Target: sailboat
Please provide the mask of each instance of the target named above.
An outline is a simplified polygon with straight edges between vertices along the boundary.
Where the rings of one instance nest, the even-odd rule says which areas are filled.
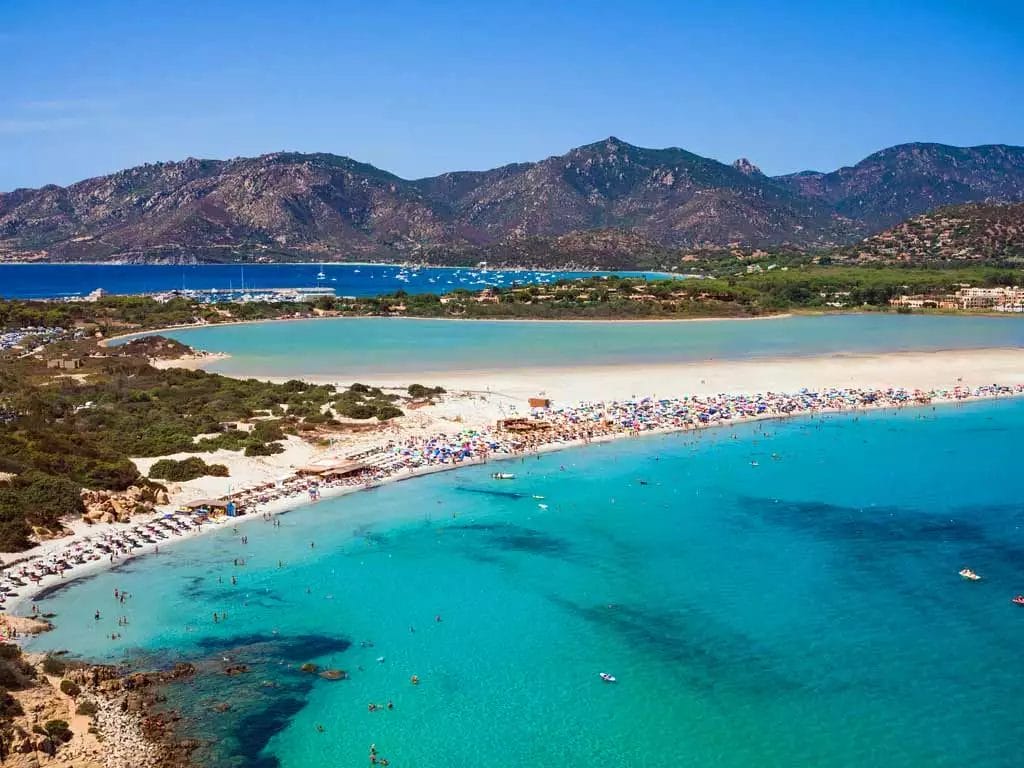
[[[324,266],[321,262],[320,266],[320,270],[318,273],[316,278],[318,281],[322,281],[326,279],[326,275],[324,271]]]

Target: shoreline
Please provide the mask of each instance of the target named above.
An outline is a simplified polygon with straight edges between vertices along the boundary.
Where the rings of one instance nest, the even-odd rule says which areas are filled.
[[[301,491],[265,503],[245,515],[205,523],[164,541],[140,546],[112,561],[103,558],[72,567],[65,573],[48,575],[14,598],[0,610],[9,616],[26,616],[22,609],[40,597],[53,594],[82,579],[117,567],[136,558],[155,554],[162,544],[165,549],[175,544],[228,526],[235,527],[267,517],[274,517],[307,508],[322,502],[416,478],[488,463],[511,461],[519,458],[635,438],[662,436],[679,433],[694,432],[758,422],[850,413],[878,413],[916,408],[944,406],[1024,397],[1024,390],[1019,387],[1011,393],[946,397],[926,402],[909,402],[897,405],[890,403],[815,409],[786,413],[771,412],[734,419],[726,419],[697,426],[690,425],[658,427],[635,432],[621,431],[598,435],[591,438],[553,441],[512,453],[495,453],[482,458],[473,457],[454,463],[427,464],[358,485],[325,486],[317,499],[308,499]],[[84,529],[85,535],[77,531],[70,536],[49,541],[67,545],[79,544],[90,533],[127,531],[148,524],[165,516],[166,512],[159,512],[137,517],[128,523],[97,524]],[[18,563],[45,555],[28,549]]]
[[[864,386],[920,388],[939,388],[950,384],[959,376],[965,385],[979,386],[996,380],[1006,384],[1024,383],[1024,348],[1003,347],[884,352],[839,352],[826,355],[778,356],[600,364],[551,366],[539,365],[478,369],[418,370],[414,373],[360,370],[345,376],[294,371],[287,375],[253,371],[211,371],[223,376],[280,383],[295,378],[311,383],[345,386],[356,380],[385,388],[403,388],[414,378],[443,386],[450,392],[483,393],[524,401],[540,395],[565,404],[591,400],[625,398],[638,394],[671,397],[682,391],[692,395],[731,392],[768,391],[783,392],[803,387]],[[217,358],[198,357],[154,362],[157,367],[203,369],[232,358],[228,355]]]

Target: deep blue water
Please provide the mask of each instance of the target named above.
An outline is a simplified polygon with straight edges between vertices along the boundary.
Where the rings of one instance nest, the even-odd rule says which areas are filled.
[[[340,296],[371,296],[403,290],[409,293],[443,293],[459,288],[478,290],[487,286],[548,283],[558,279],[603,274],[590,272],[545,272],[530,270],[499,270],[407,268],[397,266],[334,264],[323,264],[324,280],[317,279],[321,264],[231,265],[224,264],[188,265],[0,264],[0,298],[47,298],[85,295],[98,288],[113,294],[134,294],[184,289],[295,288],[330,287]],[[644,273],[621,272],[622,275],[639,275]]]
[[[281,529],[258,520],[200,538],[69,587],[42,601],[41,609],[57,613],[57,629],[32,641],[34,649],[73,648],[91,658],[164,664],[182,656],[204,662],[199,678],[170,692],[198,733],[214,742],[203,758],[209,766],[308,768],[364,764],[371,743],[396,766],[572,766],[904,768],[1017,768],[1024,739],[1024,611],[1009,600],[1024,589],[1024,510],[1017,482],[1024,400],[870,414],[804,418],[575,449],[506,465],[519,476],[498,488],[489,467],[468,468],[323,503],[285,515]],[[347,669],[352,679],[333,683],[296,669],[305,662]],[[252,666],[252,672],[229,678],[220,673],[222,656]],[[962,581],[956,572],[967,565],[984,575],[979,584]],[[111,597],[115,586],[135,595],[122,610]],[[367,703],[390,701],[396,709],[369,713]],[[618,685],[601,684],[599,671],[617,674]],[[229,700],[232,710],[215,716],[211,707]],[[228,620],[213,624],[212,611],[228,611]]]

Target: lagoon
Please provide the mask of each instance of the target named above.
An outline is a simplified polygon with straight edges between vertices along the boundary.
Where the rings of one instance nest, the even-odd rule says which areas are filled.
[[[165,334],[197,348],[231,355],[207,368],[231,375],[270,376],[334,376],[339,380],[408,374],[420,379],[424,373],[505,369],[692,362],[711,359],[734,360],[780,357],[1024,346],[1024,317],[910,316],[866,313],[743,320],[624,322],[425,320],[397,318],[337,318],[215,326],[170,331]]]

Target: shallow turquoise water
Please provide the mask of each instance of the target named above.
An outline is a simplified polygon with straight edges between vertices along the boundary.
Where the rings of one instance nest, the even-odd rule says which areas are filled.
[[[303,767],[364,764],[371,743],[396,766],[569,765],[632,766],[965,766],[988,768],[1017,765],[1024,732],[1024,677],[1019,672],[1024,613],[1009,597],[1024,590],[1024,511],[1016,485],[1024,400],[799,420],[592,446],[505,465],[519,475],[513,482],[491,481],[488,466],[460,470],[331,501],[284,516],[280,529],[258,520],[195,540],[67,588],[42,601],[41,609],[58,613],[57,630],[34,641],[36,648],[72,647],[91,657],[163,664],[180,657],[204,659],[201,675],[170,693],[201,734],[217,741],[205,756],[208,765]],[[305,661],[347,669],[353,679],[332,683],[296,670]],[[253,668],[232,679],[219,673],[223,655]],[[131,620],[120,643],[106,639],[122,612]],[[122,610],[111,596],[115,586],[135,595]],[[966,584],[956,574],[967,565],[986,578]],[[394,711],[367,712],[367,703],[390,700]],[[214,716],[209,707],[227,699],[233,710]],[[618,685],[601,684],[600,670],[618,675]],[[212,611],[228,611],[228,620],[213,624]]]
[[[231,358],[218,363],[210,369],[236,375],[288,376],[297,374],[354,377],[376,374],[414,374],[458,370],[484,370],[497,368],[681,362],[694,360],[963,348],[1016,347],[1024,345],[1024,318],[925,316],[853,314],[750,321],[605,323],[456,321],[373,318],[332,319],[213,327],[175,331],[166,334],[198,348],[231,354]]]

